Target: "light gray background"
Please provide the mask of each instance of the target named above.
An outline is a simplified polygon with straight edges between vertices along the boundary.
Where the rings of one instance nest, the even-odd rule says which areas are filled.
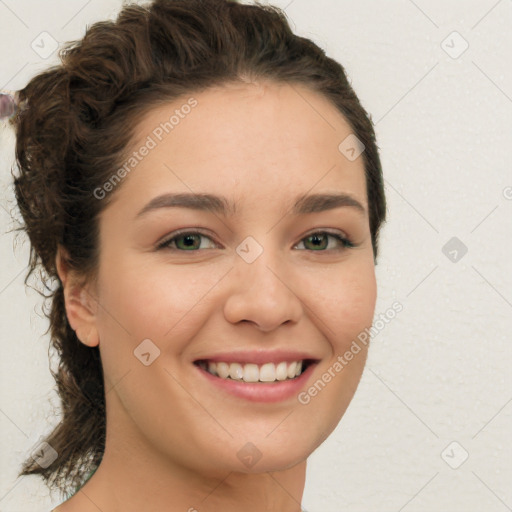
[[[381,240],[381,256],[376,270],[380,290],[375,315],[386,311],[396,299],[405,308],[373,340],[367,366],[355,398],[335,432],[310,458],[303,507],[310,512],[428,512],[504,512],[512,509],[512,385],[511,359],[512,301],[512,65],[512,4],[510,0],[447,1],[443,0],[337,1],[277,0],[273,3],[285,9],[297,33],[311,38],[345,66],[356,91],[375,122],[384,169],[389,215]],[[48,366],[48,340],[37,294],[24,288],[23,279],[28,258],[28,244],[14,246],[13,234],[1,235],[0,306],[2,313],[0,425],[0,512],[47,511],[61,500],[52,501],[37,477],[15,478],[16,470],[41,436],[58,422],[49,403],[58,404]],[[121,0],[0,0],[0,88],[14,90],[24,86],[30,76],[57,62],[56,53],[44,59],[30,47],[44,30],[59,42],[82,37],[87,24],[116,15]],[[12,156],[12,134],[1,127],[0,220],[3,234],[13,225],[9,213],[13,205],[9,168]],[[459,245],[442,249],[453,236]],[[462,243],[469,251],[460,259]]]

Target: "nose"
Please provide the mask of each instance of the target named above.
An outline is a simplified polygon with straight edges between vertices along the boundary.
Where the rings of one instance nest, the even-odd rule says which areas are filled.
[[[260,330],[265,332],[274,330],[282,324],[298,322],[303,311],[303,305],[297,294],[299,284],[292,270],[284,264],[279,264],[279,258],[271,255],[269,250],[264,250],[262,254],[250,264],[242,258],[237,256],[235,260],[235,268],[231,273],[231,282],[230,293],[225,303],[224,310],[225,317],[230,323],[247,322],[255,324]]]

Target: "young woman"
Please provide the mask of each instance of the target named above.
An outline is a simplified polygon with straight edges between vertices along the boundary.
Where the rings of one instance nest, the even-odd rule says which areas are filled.
[[[34,77],[16,96],[19,107],[11,121],[16,129],[16,196],[31,244],[30,273],[41,268],[48,290],[51,342],[61,361],[55,376],[64,418],[22,468],[20,475],[37,474],[68,499],[55,509],[59,512],[166,511],[300,512],[307,458],[333,431],[353,398],[365,364],[368,341],[360,336],[372,323],[376,298],[375,264],[379,229],[386,216],[383,178],[372,122],[352,89],[342,67],[309,40],[293,34],[282,10],[268,6],[239,4],[228,0],[157,0],[145,6],[125,6],[115,22],[98,22],[61,54],[62,63]]]

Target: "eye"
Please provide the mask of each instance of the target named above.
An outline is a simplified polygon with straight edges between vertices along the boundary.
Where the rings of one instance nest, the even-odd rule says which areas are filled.
[[[174,234],[157,245],[157,250],[164,249],[174,251],[195,251],[199,249],[211,248],[215,248],[216,245],[210,237],[198,231],[183,231]],[[348,238],[337,233],[332,233],[325,231],[319,231],[310,234],[299,242],[295,247],[297,247],[301,244],[309,250],[313,252],[324,252],[327,250],[341,250],[356,246]],[[211,247],[201,247],[201,239],[209,240],[213,243]],[[329,238],[334,240],[338,247],[329,247]]]
[[[332,250],[341,250],[348,248],[355,247],[355,245],[346,237],[336,233],[332,233],[325,231],[319,231],[310,234],[306,237],[302,239],[296,247],[298,247],[301,243],[304,245],[303,241],[306,241],[312,248],[313,246],[312,252],[325,252],[329,245],[328,237],[332,238],[338,243],[338,247],[330,248]]]
[[[201,238],[211,240],[211,238],[200,232],[196,231],[187,231],[183,232],[179,232],[170,238],[165,239],[164,241],[158,244],[157,249],[162,249],[186,251],[193,251],[201,248]],[[215,248],[214,246],[209,248]]]

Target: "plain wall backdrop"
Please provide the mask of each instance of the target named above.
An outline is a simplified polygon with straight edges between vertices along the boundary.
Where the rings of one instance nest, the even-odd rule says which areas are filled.
[[[309,512],[504,512],[512,509],[512,339],[512,58],[512,3],[508,0],[386,0],[277,0],[272,4],[285,8],[295,32],[312,39],[344,66],[358,95],[375,122],[384,171],[389,217],[381,233],[376,320],[397,300],[404,309],[376,333],[371,344],[367,366],[354,399],[336,430],[309,458],[303,508]],[[62,500],[56,495],[52,499],[38,477],[15,478],[21,462],[59,419],[51,408],[59,406],[48,366],[48,338],[39,295],[23,286],[30,245],[10,232],[14,203],[10,174],[13,152],[13,133],[0,126],[0,250],[1,366],[0,425],[0,512],[47,512]],[[24,86],[30,77],[58,61],[51,43],[79,39],[92,22],[116,16],[122,0],[0,0],[0,89],[16,90]]]

